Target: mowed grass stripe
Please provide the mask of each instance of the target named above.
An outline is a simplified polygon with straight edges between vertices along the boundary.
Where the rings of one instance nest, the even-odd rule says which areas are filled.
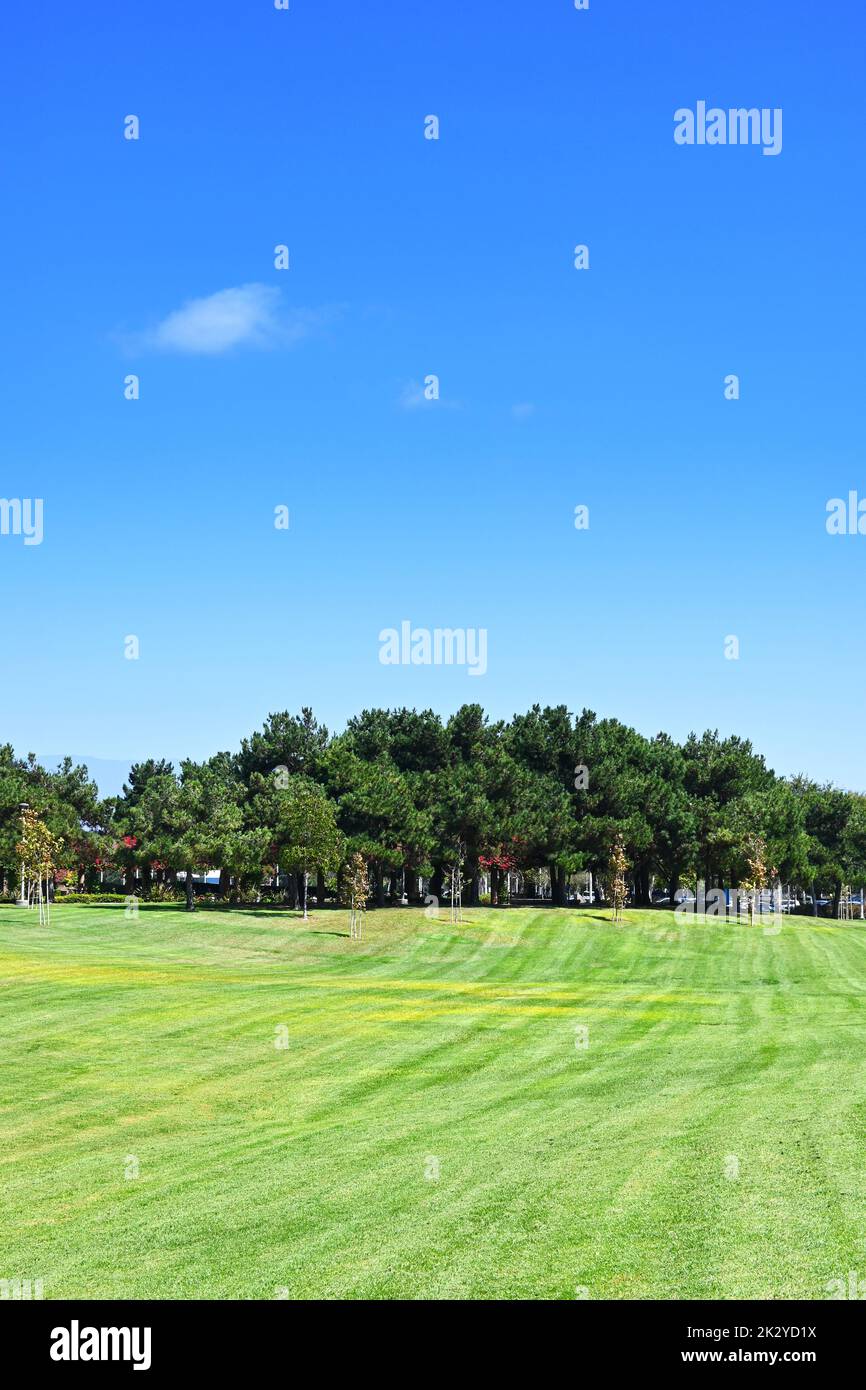
[[[827,1281],[866,1264],[862,1240],[866,1107],[863,928],[793,919],[775,937],[745,926],[683,924],[668,913],[635,914],[615,929],[597,912],[472,910],[463,928],[410,911],[369,913],[361,946],[348,940],[342,913],[313,913],[308,924],[289,914],[142,912],[134,923],[117,910],[57,907],[47,930],[13,907],[0,909],[0,1015],[5,1041],[0,1087],[0,1151],[5,1199],[0,1225],[0,1277],[44,1278],[47,1297],[272,1297],[279,1288],[307,1297],[568,1297],[582,1284],[597,1298],[825,1297]],[[129,1155],[139,1159],[139,1178],[123,1177]],[[589,1028],[589,1047],[574,1046],[578,1024]],[[273,1046],[282,1025],[289,1047]]]

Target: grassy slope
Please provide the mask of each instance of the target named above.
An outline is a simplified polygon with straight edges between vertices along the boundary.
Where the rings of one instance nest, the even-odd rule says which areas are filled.
[[[48,930],[14,907],[0,907],[0,1174],[0,1277],[44,1278],[46,1297],[274,1297],[277,1289],[312,1297],[572,1297],[581,1285],[595,1298],[826,1297],[826,1281],[866,1267],[866,1013],[866,930],[799,919],[773,938],[754,928],[697,924],[681,931],[670,914],[630,914],[626,928],[614,929],[595,912],[474,911],[459,931],[412,911],[370,913],[361,947],[346,939],[346,914],[320,913],[304,925],[295,916],[146,910],[132,923],[118,909],[56,908]],[[127,1154],[140,1160],[138,1180],[123,1177]],[[575,1048],[575,1026],[589,1026],[589,1048]],[[439,1159],[439,1182],[424,1178],[429,1155]],[[288,1027],[289,1048],[274,1048],[277,1025]],[[728,1154],[739,1160],[739,1179],[724,1176]]]

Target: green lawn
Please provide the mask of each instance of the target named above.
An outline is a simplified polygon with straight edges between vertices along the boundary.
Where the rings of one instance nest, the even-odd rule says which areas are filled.
[[[787,919],[777,937],[746,926],[696,924],[682,931],[670,913],[633,913],[615,929],[596,911],[473,910],[460,929],[411,911],[369,913],[363,944],[350,943],[345,913],[282,914],[144,909],[135,922],[116,908],[56,907],[48,929],[31,913],[0,909],[0,1165],[0,1278],[43,1279],[45,1297],[573,1298],[581,1286],[594,1298],[827,1298],[827,1281],[866,1267],[866,929]]]

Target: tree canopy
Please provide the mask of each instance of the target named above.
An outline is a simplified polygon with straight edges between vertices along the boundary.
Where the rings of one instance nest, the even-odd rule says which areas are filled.
[[[85,767],[66,758],[53,771],[0,745],[0,870],[6,894],[14,893],[22,804],[31,805],[59,844],[57,874],[81,889],[119,878],[126,892],[168,892],[185,875],[188,904],[193,907],[193,876],[218,869],[221,893],[258,895],[267,879],[295,902],[314,873],[320,897],[355,854],[364,857],[375,902],[418,897],[421,883],[438,897],[460,847],[470,902],[476,900],[482,873],[496,903],[505,873],[544,874],[555,903],[563,901],[568,875],[585,869],[605,878],[612,844],[622,844],[635,902],[647,904],[656,883],[673,895],[681,884],[734,885],[750,882],[756,842],[777,877],[838,901],[844,885],[866,879],[866,796],[800,776],[778,777],[746,738],[705,731],[679,743],[663,732],[650,739],[616,720],[539,704],[507,721],[492,722],[478,704],[465,704],[447,719],[428,709],[365,709],[333,736],[310,711],[274,713],[233,752],[223,751],[201,763],[151,758],[133,765],[120,796],[101,798]]]

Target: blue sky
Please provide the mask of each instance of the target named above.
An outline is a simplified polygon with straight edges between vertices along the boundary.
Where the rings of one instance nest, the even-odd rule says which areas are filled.
[[[3,20],[2,149],[5,331],[0,342],[0,496],[44,499],[44,543],[0,535],[5,657],[0,735],[19,749],[125,759],[157,754],[201,756],[236,744],[273,710],[309,704],[334,729],[365,705],[429,705],[446,714],[468,699],[503,717],[538,700],[617,716],[647,733],[716,727],[750,736],[774,767],[866,788],[860,715],[865,661],[860,633],[866,536],[827,536],[826,501],[866,487],[863,459],[863,256],[862,13],[793,0],[686,7],[672,3],[482,0],[416,5],[293,0],[287,13],[265,0],[77,8],[54,1]],[[488,629],[488,671],[380,665],[378,633],[406,618],[416,625]],[[673,112],[697,104],[783,109],[783,152],[766,158],[759,147],[676,146]],[[197,351],[214,315],[182,306],[247,286],[250,334],[222,351]],[[419,382],[435,372],[441,399],[416,405]],[[590,271],[573,269],[575,244],[590,246]],[[140,400],[123,399],[126,374],[140,375]],[[741,399],[724,400],[726,374],[740,375]],[[290,246],[290,270],[274,269],[274,245]],[[574,530],[575,505],[590,506],[590,530]],[[126,115],[139,115],[140,140],[123,139]],[[724,659],[726,635],[739,637],[740,660]],[[278,504],[291,510],[288,532],[272,525]],[[423,138],[428,114],[440,117],[440,139]],[[124,659],[126,635],[140,638],[139,660]]]

